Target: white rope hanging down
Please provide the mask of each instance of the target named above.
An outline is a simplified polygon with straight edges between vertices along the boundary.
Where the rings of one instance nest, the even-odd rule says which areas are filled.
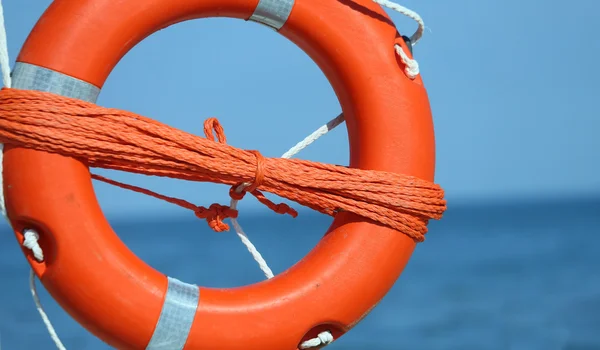
[[[7,39],[2,1],[0,0],[0,67],[4,86],[9,88],[13,85],[11,81]],[[282,155],[282,158],[290,158],[345,121],[342,113],[308,136]],[[274,274],[260,253],[248,238],[236,218],[230,218],[236,233],[253,257],[267,278],[273,278]],[[29,279],[30,290],[37,309],[50,335],[58,350],[66,350],[50,321],[42,306],[38,296],[35,284],[35,274],[31,269]],[[418,29],[410,38],[411,45],[415,45],[423,35],[424,29],[424,22],[416,12],[388,0],[371,0],[379,5],[389,8],[413,19],[418,23]],[[43,251],[39,244],[39,235],[34,229],[26,229],[23,233],[23,246],[31,250],[34,258],[41,263],[44,259]],[[419,73],[419,66],[416,60],[410,58],[400,45],[396,44],[394,49],[406,66],[405,72],[409,78],[414,79]],[[317,337],[305,341],[300,345],[300,349],[308,349],[326,346],[334,341],[333,335],[328,331],[320,332]],[[0,211],[10,224],[6,213],[5,200],[3,190],[3,144],[0,142]],[[238,200],[232,199],[230,205],[231,209],[236,209]],[[240,192],[250,184],[242,184],[235,191]]]
[[[52,340],[55,344],[58,350],[66,350],[66,349],[55,330],[40,301],[36,288],[34,271],[31,268],[29,276],[29,286],[36,308],[42,319]],[[29,229],[25,229],[23,233],[24,239],[23,246],[31,250],[35,259],[39,262],[43,262],[44,258],[43,251],[39,244],[39,235],[35,230]]]
[[[0,69],[4,86],[8,88],[12,87],[12,83],[10,73],[10,68],[8,50],[8,44],[4,18],[4,11],[1,0],[0,1]],[[3,175],[2,173],[4,145],[0,142],[0,211],[10,224],[7,217],[3,189]]]

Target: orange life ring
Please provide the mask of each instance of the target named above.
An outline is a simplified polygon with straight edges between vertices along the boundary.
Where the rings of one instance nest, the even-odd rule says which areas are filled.
[[[411,256],[416,243],[405,235],[346,212],[337,214],[333,225],[315,248],[302,260],[283,274],[262,283],[233,289],[218,289],[198,287],[168,278],[139,259],[121,242],[104,217],[95,197],[88,167],[78,161],[58,155],[17,147],[7,147],[4,160],[4,179],[7,210],[18,240],[22,243],[22,230],[33,227],[40,232],[46,260],[38,264],[26,250],[29,262],[47,290],[63,308],[88,330],[110,345],[120,349],[162,349],[159,337],[173,330],[170,348],[231,350],[235,349],[291,350],[323,329],[329,329],[336,339],[356,324],[375,306],[393,285]],[[380,6],[368,0],[311,1],[307,0],[177,0],[154,0],[55,0],[37,23],[19,55],[13,76],[15,88],[45,90],[94,102],[109,73],[125,53],[150,34],[171,24],[194,18],[219,16],[258,21],[273,27],[308,53],[323,71],[335,90],[346,118],[350,144],[350,166],[401,173],[433,181],[435,156],[433,124],[427,94],[420,77],[409,79],[393,48],[395,43],[409,51],[394,25]],[[170,319],[172,310],[181,314]]]

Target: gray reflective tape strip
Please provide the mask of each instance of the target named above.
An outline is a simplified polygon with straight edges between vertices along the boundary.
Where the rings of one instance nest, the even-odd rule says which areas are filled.
[[[196,312],[199,300],[199,287],[182,282],[174,278],[168,277],[168,287],[161,313],[152,337],[145,350],[176,350],[183,349],[188,337]]]
[[[291,12],[294,5],[294,0],[260,0],[258,5],[250,18],[250,20],[264,24],[278,30],[285,24]]]
[[[81,80],[43,67],[21,62],[17,62],[14,67],[12,74],[12,87],[16,89],[33,90],[48,92],[71,98],[79,99],[89,102],[95,103],[100,92],[99,88],[91,84]]]

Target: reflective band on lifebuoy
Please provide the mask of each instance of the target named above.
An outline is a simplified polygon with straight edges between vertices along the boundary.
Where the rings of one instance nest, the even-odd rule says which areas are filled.
[[[250,18],[250,20],[264,24],[278,30],[285,24],[290,14],[294,4],[294,0],[260,0],[254,12]]]
[[[168,284],[167,291],[159,319],[151,339],[146,349],[149,350],[170,350],[183,349],[187,340],[196,312],[199,299],[199,290],[197,286],[185,283],[173,278],[168,277]]]
[[[16,62],[12,72],[12,87],[18,89],[43,91],[95,103],[100,92],[99,88],[86,82],[66,75],[43,67],[21,62]]]
[[[18,240],[23,243],[22,231],[31,227],[39,233],[45,261],[38,262],[25,250],[29,263],[53,298],[84,327],[110,345],[119,349],[151,349],[294,350],[302,342],[325,330],[330,331],[336,339],[355,325],[375,306],[393,285],[411,256],[416,243],[407,235],[348,212],[338,212],[329,231],[307,256],[284,273],[262,283],[231,289],[197,287],[163,275],[135,256],[120,240],[104,217],[95,197],[88,168],[82,162],[56,154],[7,145],[4,160],[4,188],[8,214]],[[94,102],[111,70],[132,47],[151,34],[172,24],[195,18],[219,16],[255,21],[273,28],[303,49],[321,68],[337,94],[347,123],[350,147],[350,166],[406,174],[433,182],[435,155],[433,126],[428,98],[420,76],[413,79],[406,76],[402,60],[396,56],[393,45],[400,45],[410,54],[406,44],[383,9],[369,0],[341,1],[281,0],[170,0],[166,6],[166,0],[55,0],[37,23],[19,55],[13,74],[14,88],[44,91]]]

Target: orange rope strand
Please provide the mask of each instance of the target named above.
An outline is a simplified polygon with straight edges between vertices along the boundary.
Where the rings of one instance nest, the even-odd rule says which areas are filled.
[[[419,241],[423,242],[428,219],[440,219],[446,208],[443,190],[436,184],[411,176],[387,172],[358,169],[297,159],[266,158],[256,151],[243,150],[227,145],[224,131],[217,119],[211,118],[205,121],[205,138],[193,135],[130,112],[103,107],[83,101],[44,92],[3,88],[0,92],[0,142],[58,154],[81,160],[86,166],[195,181],[213,182],[231,185],[230,196],[240,200],[247,191],[275,212],[289,214],[295,217],[298,213],[285,204],[275,205],[263,195],[262,191],[270,192],[331,216],[340,210],[351,212],[397,230]],[[208,208],[196,206],[186,201],[165,196],[140,188],[93,175],[94,179],[153,196],[194,211],[197,216],[207,220],[210,227],[217,231],[227,230],[228,226],[221,221],[228,217],[236,217],[238,212],[226,206],[214,204]],[[242,184],[248,185],[240,195],[233,190]]]

